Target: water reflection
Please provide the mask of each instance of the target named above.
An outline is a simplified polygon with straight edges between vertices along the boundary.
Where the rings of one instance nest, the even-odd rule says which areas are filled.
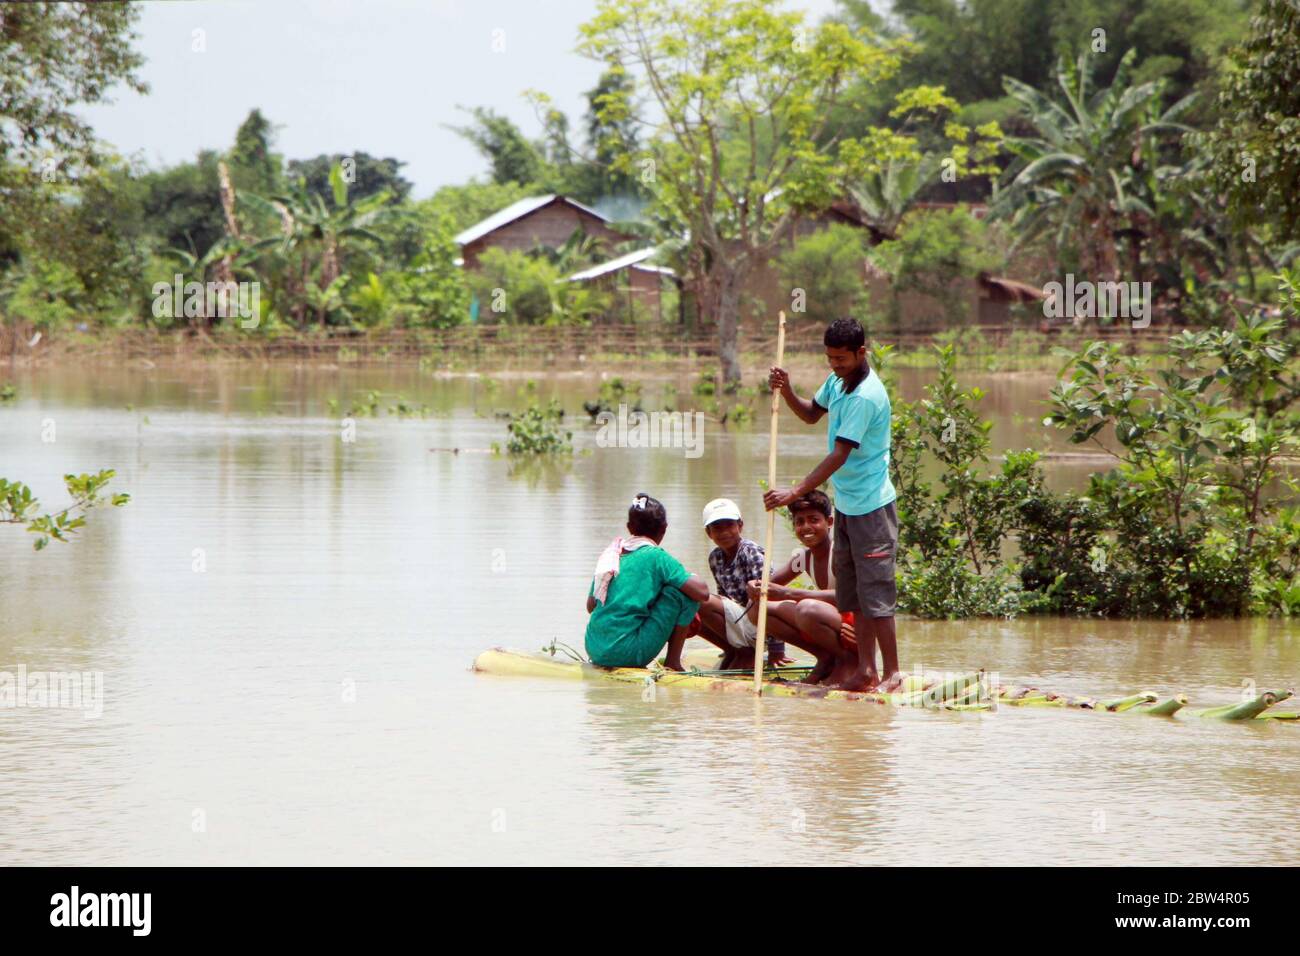
[[[650,702],[633,686],[482,677],[465,669],[483,647],[581,641],[586,576],[636,491],[650,491],[669,505],[667,547],[691,568],[707,573],[699,507],[721,493],[736,499],[761,537],[758,478],[766,470],[766,430],[709,426],[701,459],[670,449],[598,448],[583,415],[572,423],[579,454],[560,466],[523,466],[482,452],[505,434],[493,410],[553,396],[574,412],[600,383],[567,375],[501,379],[433,378],[414,369],[195,368],[19,371],[19,402],[0,410],[0,475],[26,480],[52,504],[60,499],[62,472],[114,466],[133,503],[95,516],[82,541],[35,555],[19,530],[0,533],[0,666],[104,672],[105,714],[96,722],[62,711],[0,710],[0,863],[607,862],[1237,863],[1266,849],[1274,862],[1295,863],[1300,828],[1283,771],[1300,759],[1300,727],[1223,725],[1079,713],[1006,711],[992,715],[902,713],[878,706],[662,691]],[[942,669],[990,668],[1008,678],[1090,696],[1185,692],[1203,706],[1234,700],[1244,685],[1293,687],[1300,672],[1300,630],[1285,621],[1126,622],[1036,619],[900,624],[903,663]],[[982,381],[1001,417],[994,445],[1042,445],[1033,404],[1044,384],[1018,378]],[[428,418],[358,418],[355,443],[344,443],[327,403],[374,390],[431,408]],[[781,477],[803,474],[824,453],[821,433],[794,429],[782,440]],[[39,439],[44,418],[59,426],[55,444]],[[780,551],[795,544],[779,523]],[[693,376],[680,376],[686,402]]]

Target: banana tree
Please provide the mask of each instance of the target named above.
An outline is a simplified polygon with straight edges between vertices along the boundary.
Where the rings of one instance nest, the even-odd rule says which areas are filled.
[[[1007,138],[1006,147],[1019,160],[1008,169],[1006,182],[995,191],[993,214],[1010,219],[1019,237],[1018,245],[1049,233],[1058,256],[1070,249],[1078,250],[1082,266],[1094,280],[1113,281],[1119,270],[1117,241],[1125,237],[1139,251],[1148,226],[1159,218],[1152,204],[1162,157],[1191,128],[1178,121],[1194,101],[1191,95],[1162,111],[1163,79],[1134,85],[1131,81],[1136,50],[1129,50],[1121,60],[1111,86],[1098,89],[1094,82],[1094,64],[1087,53],[1072,64],[1061,59],[1055,72],[1062,99],[1054,99],[1018,80],[1004,76],[1004,87],[1038,135]]]
[[[600,238],[579,228],[574,230],[560,247],[554,248],[540,244],[530,250],[530,255],[543,257],[550,261],[563,276],[591,266],[602,259],[611,255],[606,243]]]
[[[306,284],[305,295],[307,307],[321,317],[322,324],[325,316],[341,316],[344,321],[350,321],[351,316],[345,306],[343,290],[350,277],[339,274],[328,286],[322,287],[310,280]]]
[[[328,294],[342,276],[343,259],[350,246],[358,240],[382,246],[382,238],[369,228],[385,213],[392,194],[385,190],[354,202],[349,201],[347,184],[337,164],[330,172],[332,205],[317,193],[308,191],[302,178],[293,193],[266,198],[240,192],[239,199],[250,206],[274,214],[282,222],[277,253],[285,262],[281,295],[285,312],[300,326],[309,314],[314,314],[317,322],[324,326],[337,298]],[[308,294],[314,285],[316,292]]]
[[[254,263],[269,245],[268,241],[248,242],[227,236],[217,240],[201,255],[192,247],[188,250],[169,248],[162,251],[175,259],[185,283],[195,282],[205,287],[203,316],[211,317],[215,314],[212,302],[208,300],[207,282],[212,281],[235,281],[241,277],[255,278]],[[175,320],[181,316],[171,316]]]
[[[877,170],[849,185],[848,190],[851,197],[863,213],[868,223],[888,238],[895,238],[898,224],[916,201],[921,191],[933,181],[940,168],[940,156],[928,153],[918,160],[892,159],[886,162]]]

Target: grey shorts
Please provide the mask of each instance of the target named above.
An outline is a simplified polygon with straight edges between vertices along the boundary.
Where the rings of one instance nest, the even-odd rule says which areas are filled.
[[[844,515],[836,509],[834,513],[833,568],[836,581],[836,601],[839,612],[854,612],[863,617],[890,617],[895,614],[897,597],[896,570],[896,553],[898,537],[898,520],[894,501],[864,515]]]

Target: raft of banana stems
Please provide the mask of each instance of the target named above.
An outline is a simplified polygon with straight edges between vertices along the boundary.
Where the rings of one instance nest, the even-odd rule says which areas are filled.
[[[915,707],[962,711],[990,711],[1002,707],[1027,708],[1066,708],[1104,713],[1132,713],[1166,717],[1195,717],[1231,721],[1254,720],[1281,721],[1300,727],[1300,712],[1269,709],[1293,696],[1292,690],[1271,690],[1234,704],[1189,709],[1187,696],[1179,694],[1162,699],[1156,693],[1144,692],[1109,699],[1054,693],[1031,686],[1003,685],[982,670],[956,675],[905,675],[898,691],[853,691],[804,683],[812,668],[803,664],[764,668],[763,696],[832,700],[866,701],[902,707]],[[606,668],[593,665],[572,649],[555,641],[540,654],[500,648],[483,651],[474,662],[473,670],[500,675],[560,677],[741,693],[753,693],[751,670],[719,670],[697,665],[683,671],[670,671],[656,661],[648,668]]]

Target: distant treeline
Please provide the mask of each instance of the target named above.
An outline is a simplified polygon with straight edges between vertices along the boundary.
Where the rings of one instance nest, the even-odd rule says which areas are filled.
[[[0,315],[42,330],[215,324],[215,313],[176,315],[154,308],[158,284],[259,283],[258,315],[241,326],[257,335],[311,327],[443,327],[471,320],[471,301],[504,286],[512,304],[496,321],[582,324],[601,317],[610,304],[602,292],[558,279],[621,251],[574,239],[563,247],[495,256],[478,275],[460,268],[457,232],[524,196],[559,192],[601,209],[675,271],[698,314],[718,324],[724,375],[734,379],[735,327],[746,312],[745,287],[757,270],[775,264],[784,282],[803,291],[809,314],[888,312],[888,304],[864,302],[856,276],[867,259],[902,289],[942,288],[948,280],[998,268],[1010,248],[1081,278],[1151,282],[1157,309],[1209,325],[1229,322],[1227,305],[1272,300],[1275,274],[1300,250],[1300,131],[1276,118],[1300,115],[1300,15],[1283,0],[1251,4],[1229,0],[895,0],[884,16],[863,0],[842,0],[835,16],[816,26],[752,0],[653,0],[637,22],[647,49],[676,49],[678,67],[648,84],[622,0],[604,0],[580,32],[580,52],[603,65],[576,123],[535,92],[538,131],[533,136],[489,106],[467,103],[459,132],[484,154],[486,177],[413,200],[401,159],[356,151],[289,160],[274,150],[272,119],[253,109],[227,147],[160,170],[111,153],[76,112],[120,83],[142,92],[135,5],[37,3],[8,7],[1,28],[9,53],[0,60],[0,245]],[[792,240],[794,216],[827,208],[834,201],[850,202],[869,229]],[[932,203],[988,203],[991,217],[930,208]],[[703,142],[713,159],[701,164],[690,144]],[[685,16],[688,29],[653,32]],[[768,90],[771,98],[755,102],[744,90]]]

